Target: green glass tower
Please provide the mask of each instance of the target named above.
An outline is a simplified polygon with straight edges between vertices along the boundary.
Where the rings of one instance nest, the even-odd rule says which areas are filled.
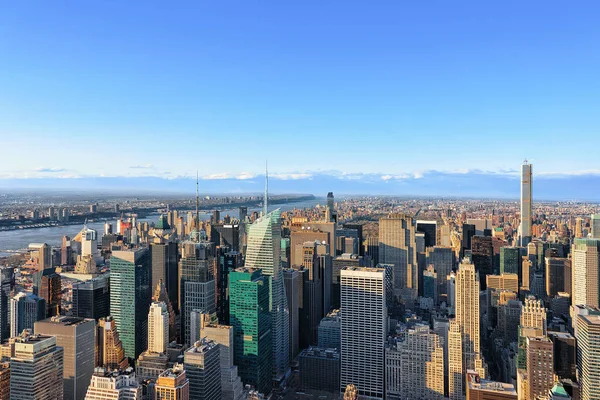
[[[125,356],[134,359],[147,348],[147,320],[152,293],[151,288],[151,271],[150,254],[147,248],[122,251],[113,251],[110,260],[110,311],[116,323],[118,333],[123,345]]]
[[[500,273],[512,273],[519,274],[520,269],[519,266],[521,260],[520,251],[520,247],[501,247],[500,250]]]
[[[271,392],[272,384],[272,347],[271,314],[269,310],[269,278],[261,274],[261,269],[253,269],[239,268],[229,273],[230,305],[230,322],[234,329],[234,360],[239,369],[239,374],[243,382],[254,386],[260,392],[267,395]]]

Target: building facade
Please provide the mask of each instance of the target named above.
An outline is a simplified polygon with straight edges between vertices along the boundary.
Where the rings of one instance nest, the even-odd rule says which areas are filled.
[[[385,342],[387,331],[387,299],[386,270],[382,268],[350,268],[341,269],[341,308],[344,314],[341,323],[341,367],[340,390],[343,391],[349,383],[356,385],[361,396],[376,399],[383,399],[385,394],[384,379],[384,362]]]

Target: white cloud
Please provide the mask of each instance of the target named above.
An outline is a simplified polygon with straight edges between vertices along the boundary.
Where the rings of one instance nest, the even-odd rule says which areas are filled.
[[[231,179],[234,177],[230,174],[225,172],[221,173],[210,174],[202,176],[202,179],[205,180],[218,180],[227,179]]]
[[[302,173],[297,172],[293,173],[281,173],[269,174],[269,177],[271,178],[282,180],[294,180],[305,179],[309,179],[313,177],[313,173]]]

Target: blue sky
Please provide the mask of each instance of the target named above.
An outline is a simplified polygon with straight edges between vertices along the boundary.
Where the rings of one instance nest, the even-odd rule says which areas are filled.
[[[600,146],[600,28],[598,24],[600,5],[597,1],[560,2],[556,1],[395,1],[194,1],[190,2],[114,1],[4,2],[0,4],[0,137],[3,151],[0,178],[136,177],[149,176],[172,178],[194,176],[197,169],[205,180],[249,178],[262,172],[266,157],[276,180],[307,179],[316,175],[347,176],[366,174],[382,181],[420,179],[435,173],[464,174],[474,170],[513,175],[525,157],[535,165],[534,174],[599,175],[600,163],[593,150]]]

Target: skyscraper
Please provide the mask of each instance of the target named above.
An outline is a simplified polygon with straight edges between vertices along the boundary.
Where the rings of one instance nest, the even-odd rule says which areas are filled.
[[[546,337],[527,337],[527,386],[528,390],[527,399],[534,399],[547,394],[554,384],[554,376],[553,345],[551,340]]]
[[[472,238],[471,259],[479,276],[482,290],[486,290],[486,276],[493,274],[493,252],[492,237],[486,236],[475,236]]]
[[[448,334],[449,352],[449,387],[451,400],[462,398],[466,371],[470,369],[474,370],[485,378],[485,369],[480,350],[480,315],[479,278],[474,265],[467,258],[460,265],[455,278],[455,318],[450,324],[450,330]]]
[[[600,214],[592,214],[590,223],[591,227],[591,237],[593,238],[600,239]]]
[[[479,318],[480,314],[479,293],[480,289],[479,278],[475,270],[475,265],[467,261],[462,261],[456,274],[456,302],[455,319],[461,328],[461,332],[463,335],[463,362],[465,369],[464,373],[468,369],[475,369],[474,361],[476,357],[480,352],[480,323]]]
[[[110,293],[109,274],[103,274],[84,282],[74,283],[72,287],[72,310],[73,316],[84,318],[91,318],[97,320],[110,315]]]
[[[437,275],[436,282],[438,298],[435,302],[447,301],[447,276],[451,273],[454,261],[454,256],[451,247],[434,246],[426,249],[426,259],[425,263],[427,266],[432,265]]]
[[[172,305],[176,309],[178,309],[178,300],[177,296],[178,286],[178,268],[177,261],[178,253],[177,244],[170,239],[165,238],[162,233],[166,231],[169,226],[166,221],[162,221],[166,224],[161,227],[165,229],[159,229],[161,225],[157,225],[154,230],[155,236],[155,242],[150,244],[150,248],[152,268],[152,280],[151,287],[155,288],[162,279]]]
[[[147,348],[147,317],[149,309],[151,296],[150,277],[150,256],[147,248],[119,251],[113,251],[110,260],[110,285],[110,306],[111,314],[115,321],[126,356],[132,359],[136,358],[143,351]]]
[[[186,372],[182,364],[177,364],[172,368],[168,369],[159,375],[155,385],[155,400],[186,400],[190,399],[189,388],[189,382],[186,376]]]
[[[414,219],[408,215],[400,214],[391,214],[379,220],[379,263],[390,264],[394,264],[394,291],[399,294],[412,298],[416,298],[418,287],[418,277],[417,256],[415,238],[415,234],[416,228]],[[359,391],[363,391],[359,385]]]
[[[56,273],[53,268],[38,271],[34,275],[34,282],[33,293],[46,301],[46,316],[49,317],[57,315],[60,315],[61,299],[62,295],[61,276]]]
[[[112,316],[108,316],[105,318],[101,318],[98,322],[96,329],[96,367],[104,368],[108,370],[119,369],[125,369],[128,365],[128,361],[125,355],[122,343],[120,339],[116,324]]]
[[[572,305],[587,305],[592,307],[596,307],[600,306],[600,290],[599,286],[600,280],[600,239],[575,239],[572,248]]]
[[[161,353],[166,352],[166,349],[169,342],[169,316],[166,304],[163,302],[153,302],[150,307],[150,310],[148,314],[148,351],[152,352]]]
[[[220,352],[218,345],[215,341],[203,339],[184,352],[184,366],[189,382],[189,386],[190,400],[221,400]]]
[[[324,265],[321,264],[321,259],[318,254],[318,243],[314,242],[306,242],[303,246],[303,256],[302,267],[304,270],[301,275],[302,283],[302,302],[303,306],[300,312],[300,348],[307,348],[309,345],[317,343],[317,337],[318,325],[324,315],[323,308]]]
[[[360,395],[363,396],[382,399],[385,395],[384,378],[384,360],[385,342],[387,331],[387,297],[386,270],[382,268],[360,268],[348,267],[341,270],[341,307],[343,311],[343,316],[341,320],[341,374],[340,391],[350,384],[356,385]]]
[[[10,382],[11,398],[15,400],[63,400],[63,365],[64,353],[63,348],[56,346],[57,339],[53,336],[32,335],[25,333],[16,339],[15,348],[15,354],[10,360]]]
[[[520,216],[521,220],[520,231],[520,246],[526,246],[531,241],[532,235],[532,165],[526,162],[522,165],[521,188],[521,205]]]
[[[519,274],[521,261],[520,248],[516,247],[501,247],[500,250],[500,273],[510,273]]]
[[[59,316],[55,316],[35,323],[35,333],[46,336],[52,336],[56,337],[56,345],[63,348],[64,353],[63,372],[63,376],[64,400],[78,400],[84,398],[95,366],[95,321],[92,319],[86,319],[75,317]]]
[[[167,309],[168,316],[169,332],[169,342],[173,341],[177,341],[178,337],[177,336],[176,317],[175,312],[173,308],[165,286],[163,282],[159,280],[159,284],[155,287],[154,292],[152,299],[153,302],[161,302],[165,304]]]
[[[234,360],[234,330],[232,326],[220,325],[214,325],[210,324],[202,328],[203,332],[202,336],[205,336],[207,340],[212,340],[218,343],[220,358],[221,382],[221,398],[224,400],[240,400],[244,393],[244,386],[238,374],[238,367],[233,364]]]
[[[0,267],[0,344],[10,337],[10,320],[9,316],[10,312],[10,300],[11,292],[14,287],[15,282],[14,273],[14,269],[11,267]]]
[[[234,331],[234,353],[235,363],[239,368],[239,374],[245,384],[251,384],[263,394],[270,394],[272,385],[272,353],[273,349],[272,340],[272,330],[271,319],[273,314],[269,310],[269,278],[262,275],[260,269],[244,269],[240,268],[229,273],[230,301],[230,318]]]
[[[587,315],[578,315],[575,317],[577,346],[577,364],[580,386],[581,384],[581,400],[588,400],[600,398],[600,379],[597,378],[600,376],[600,353],[598,350],[600,343],[600,317],[591,313]]]
[[[216,311],[216,291],[213,273],[214,253],[214,247],[212,243],[208,242],[197,242],[187,241],[182,244],[182,257],[179,264],[179,292],[183,343],[187,346],[192,345],[191,334],[191,314],[195,309],[202,313],[211,314]]]
[[[11,299],[10,325],[11,333],[11,337],[17,337],[24,329],[29,329],[33,330],[36,321],[46,318],[46,304],[44,299],[30,293],[20,292]]]
[[[292,268],[288,268],[282,270],[289,313],[289,333],[290,331],[289,346],[290,350],[289,359],[293,360],[299,352],[299,336],[300,332],[299,321],[299,309],[301,298],[301,277],[298,271]]]
[[[248,226],[247,247],[245,263],[246,268],[259,269],[269,279],[270,301],[269,307],[271,314],[272,337],[273,379],[277,381],[281,380],[289,369],[289,313],[283,278],[281,271],[281,214],[279,208],[269,213],[264,214],[252,224]]]
[[[429,325],[422,324],[410,329],[406,332],[404,340],[396,342],[386,349],[386,398],[435,400],[444,398],[444,351],[437,334],[430,331]]]

